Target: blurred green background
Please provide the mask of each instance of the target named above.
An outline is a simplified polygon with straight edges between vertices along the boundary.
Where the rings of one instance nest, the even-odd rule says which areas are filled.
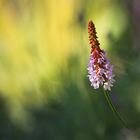
[[[113,140],[136,140],[140,139],[140,40],[140,0],[48,0],[0,0],[0,140]],[[101,90],[95,90],[91,87],[87,77],[87,65],[89,60],[90,50],[87,31],[87,25],[89,20],[93,20],[95,24],[101,46],[101,48],[107,51],[107,55],[114,67],[116,81],[110,95],[113,102],[126,120],[129,127],[129,129],[124,128],[110,110],[107,104],[104,96]]]

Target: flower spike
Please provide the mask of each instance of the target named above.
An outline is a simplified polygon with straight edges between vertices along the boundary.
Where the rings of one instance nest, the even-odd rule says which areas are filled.
[[[105,51],[101,50],[99,45],[100,45],[99,41],[97,39],[95,27],[92,21],[89,21],[88,25],[89,41],[89,42],[91,46],[91,51],[90,58],[88,66],[88,73],[89,81],[91,82],[91,86],[95,87],[93,88],[95,89],[99,88],[100,84],[106,90],[111,90],[111,86],[112,87],[115,80],[114,81],[113,66],[109,63],[111,62],[107,59]]]

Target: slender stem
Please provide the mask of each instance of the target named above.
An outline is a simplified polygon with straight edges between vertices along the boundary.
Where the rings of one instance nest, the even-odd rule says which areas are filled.
[[[126,122],[125,121],[117,110],[115,106],[113,104],[108,92],[104,90],[104,94],[109,105],[111,109],[114,114],[122,123],[125,127],[127,127],[126,124]]]

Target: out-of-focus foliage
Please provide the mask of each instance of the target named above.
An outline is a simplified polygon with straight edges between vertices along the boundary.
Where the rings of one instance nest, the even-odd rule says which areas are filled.
[[[139,0],[127,0],[123,1],[117,0],[101,0],[97,1],[93,0],[16,0],[1,0],[0,3],[0,140],[41,140],[113,140],[138,140],[140,137],[140,78],[139,79],[140,71],[140,45],[139,41],[140,33],[140,13],[139,8],[140,4]],[[101,46],[101,48],[106,50],[109,58],[114,65],[114,69],[116,74],[116,82],[111,93],[112,100],[122,114],[126,119],[130,129],[125,129],[113,115],[105,101],[102,91],[93,89],[88,81],[86,68],[88,63],[90,51],[88,43],[87,24],[89,19],[94,21]]]

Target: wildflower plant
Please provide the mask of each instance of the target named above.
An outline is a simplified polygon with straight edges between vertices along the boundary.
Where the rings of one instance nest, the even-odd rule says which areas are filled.
[[[109,59],[106,56],[106,55],[105,51],[100,48],[100,44],[97,38],[96,31],[95,27],[92,21],[89,21],[88,25],[89,41],[91,49],[90,57],[88,67],[87,66],[88,73],[88,77],[92,87],[95,89],[98,89],[101,85],[103,88],[104,94],[109,105],[111,109],[115,115],[115,116],[119,118],[122,123],[126,126],[126,124],[124,120],[113,104],[111,99],[109,95],[109,91],[110,91],[113,84],[115,82],[114,77],[115,75],[113,73],[113,67],[110,63]]]

